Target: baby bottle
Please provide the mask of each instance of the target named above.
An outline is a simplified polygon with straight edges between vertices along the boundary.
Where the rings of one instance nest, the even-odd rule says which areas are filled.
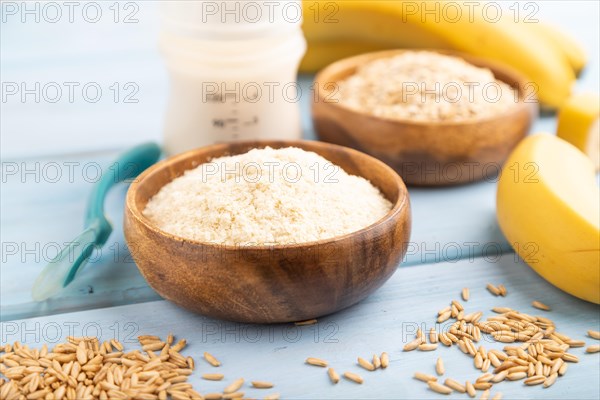
[[[301,30],[302,12],[300,1],[294,0],[259,1],[240,0],[216,1],[169,1],[163,3],[160,45],[170,76],[170,91],[164,131],[164,148],[169,155],[217,142],[264,139],[294,140],[301,137],[299,100],[301,93],[296,81],[297,69],[307,46]]]

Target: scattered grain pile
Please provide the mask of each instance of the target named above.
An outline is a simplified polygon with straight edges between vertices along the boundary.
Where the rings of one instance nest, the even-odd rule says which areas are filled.
[[[416,121],[457,121],[496,115],[505,111],[515,105],[515,91],[508,85],[496,79],[490,70],[476,67],[459,58],[426,51],[406,51],[397,56],[374,60],[360,67],[355,74],[339,82],[339,90],[335,97],[343,104],[357,110],[365,111],[377,116],[395,119],[408,119]]]
[[[273,149],[268,147],[263,149],[254,149],[244,154],[218,158],[192,169],[163,187],[148,203],[143,214],[164,231],[178,236],[200,241],[231,245],[292,244],[331,238],[359,230],[379,220],[391,209],[391,203],[368,181],[361,177],[352,176],[319,155],[296,148]]]
[[[46,344],[40,349],[32,349],[18,342],[2,346],[3,353],[0,357],[0,372],[7,380],[1,379],[0,398],[5,399],[66,399],[70,400],[93,399],[140,399],[144,400],[165,399],[201,399],[202,395],[195,391],[187,381],[194,368],[193,358],[183,356],[180,352],[186,345],[186,340],[175,343],[171,334],[165,342],[156,336],[146,335],[138,337],[142,349],[125,352],[123,345],[116,340],[101,342],[96,337],[68,337],[68,342],[59,344],[50,350]]]
[[[389,356],[387,352],[384,352],[379,355],[377,354],[373,354],[371,362],[361,357],[357,357],[357,365],[367,371],[372,372],[381,369],[386,369],[389,365]],[[305,361],[306,364],[325,368],[329,366],[328,362],[322,359],[313,357],[308,357]],[[358,384],[363,384],[364,380],[362,376],[353,372],[347,371],[343,373],[344,378]],[[340,380],[339,374],[332,368],[328,368],[327,373],[332,384],[338,384]]]
[[[40,349],[33,349],[17,342],[0,346],[0,375],[0,399],[5,400],[62,400],[112,399],[123,400],[214,400],[244,398],[242,388],[245,382],[243,378],[236,379],[224,388],[222,392],[201,394],[187,381],[195,368],[194,360],[179,353],[187,344],[185,338],[175,343],[172,334],[164,341],[152,334],[137,337],[142,348],[126,352],[122,344],[114,339],[103,342],[94,337],[67,337],[67,343],[61,343],[50,349],[46,344]],[[218,367],[222,364],[210,353],[204,353],[204,360],[213,367]],[[275,384],[262,381],[252,381],[252,387],[259,389],[271,389]],[[220,381],[224,379],[224,374],[212,373],[201,376],[204,380]],[[281,396],[276,393],[269,393],[263,399],[276,400]]]
[[[505,380],[512,381],[522,380],[525,386],[541,385],[545,388],[552,386],[558,378],[566,373],[569,363],[577,363],[580,359],[570,352],[570,348],[585,347],[585,342],[573,339],[556,331],[556,326],[551,319],[540,316],[534,316],[506,307],[496,307],[491,310],[497,314],[482,321],[483,311],[467,313],[459,301],[453,300],[450,305],[438,311],[437,322],[443,323],[451,319],[455,320],[448,329],[434,334],[430,333],[429,338],[436,338],[427,343],[427,338],[420,329],[416,332],[415,339],[404,345],[404,351],[436,349],[438,341],[448,347],[456,346],[465,354],[473,358],[473,367],[483,373],[473,382],[468,381],[463,384],[448,377],[442,384],[436,376],[419,372],[414,373],[414,379],[426,382],[430,390],[440,394],[449,394],[453,392],[466,393],[471,397],[476,397],[476,390],[483,391],[481,398],[488,399],[493,386]],[[495,341],[508,344],[501,350],[486,350],[484,346],[475,344],[482,340],[482,333],[490,335]],[[506,296],[507,292],[505,286],[488,284],[486,288],[493,296]],[[435,365],[436,373],[441,376],[447,373],[442,361],[439,357]],[[550,307],[538,301],[534,301],[532,306],[545,311],[550,311]],[[590,346],[586,350],[589,354],[600,350],[600,346]],[[600,339],[600,333],[588,330],[588,336]],[[500,399],[503,395],[497,392],[493,399]]]

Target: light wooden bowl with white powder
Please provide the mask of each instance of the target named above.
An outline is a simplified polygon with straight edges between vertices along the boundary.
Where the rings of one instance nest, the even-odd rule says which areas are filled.
[[[538,110],[534,85],[512,68],[489,60],[453,52],[417,52],[410,50],[390,50],[359,55],[335,62],[318,73],[314,85],[316,95],[313,104],[313,124],[320,140],[357,149],[384,161],[398,172],[408,185],[438,186],[464,184],[484,179],[495,180],[504,162],[517,143],[526,135]]]
[[[147,170],[131,185],[127,195],[124,226],[126,239],[138,268],[152,287],[164,297],[184,307],[211,317],[243,322],[270,323],[306,320],[334,312],[360,301],[382,285],[394,272],[406,251],[411,223],[408,193],[402,179],[387,165],[367,155],[351,149],[325,143],[306,142],[257,142],[214,145],[184,153],[161,162]],[[211,242],[205,232],[198,236],[168,233],[152,215],[145,211],[149,202],[164,187],[198,166],[219,157],[244,154],[253,149],[268,147],[275,149],[291,147],[313,152],[343,169],[347,175],[354,175],[353,179],[341,179],[340,196],[329,195],[325,197],[337,204],[320,203],[321,218],[326,218],[328,210],[353,210],[348,204],[357,204],[368,211],[359,218],[369,226],[346,227],[341,235],[326,234],[323,239],[294,244],[287,241],[271,244],[258,240],[259,245],[248,243],[246,234],[232,235]],[[378,205],[366,204],[341,185],[359,181],[363,185],[369,183],[381,193]],[[324,226],[333,225],[340,215],[332,211],[333,220],[321,222]],[[380,212],[383,205],[388,208],[379,216],[364,219],[369,213]],[[267,211],[267,223],[276,221],[274,210]],[[310,240],[317,231],[309,231],[308,236],[299,235],[300,240]],[[308,206],[297,212],[315,212],[316,208]],[[228,239],[242,238],[239,245],[231,244]],[[280,226],[260,239],[284,229]],[[168,201],[152,211],[157,213]],[[305,188],[294,194],[299,197]],[[172,198],[173,206],[177,207],[176,199]],[[295,199],[296,208],[302,204]],[[191,218],[202,218],[202,213]],[[231,214],[225,219],[231,223]],[[193,181],[183,181],[187,186]]]

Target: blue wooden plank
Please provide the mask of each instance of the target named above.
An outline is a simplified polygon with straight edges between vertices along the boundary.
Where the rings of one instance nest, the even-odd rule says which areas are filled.
[[[434,374],[436,357],[443,357],[447,373],[441,379],[452,378],[459,381],[474,380],[483,374],[474,368],[472,358],[462,353],[456,346],[449,348],[442,346],[433,352],[402,352],[403,345],[413,339],[417,328],[448,329],[450,323],[435,325],[437,311],[459,297],[462,287],[470,287],[471,299],[463,304],[467,312],[484,311],[484,319],[492,315],[491,307],[504,306],[534,315],[542,315],[555,321],[557,331],[589,345],[599,343],[585,335],[588,329],[600,330],[598,306],[578,300],[552,287],[526,266],[511,255],[506,255],[494,263],[480,259],[399,269],[381,289],[359,304],[336,314],[320,318],[318,325],[299,327],[290,324],[274,325],[247,325],[214,320],[192,314],[164,301],[154,302],[7,322],[0,324],[3,343],[18,340],[39,348],[44,341],[60,342],[67,335],[100,335],[102,339],[119,338],[129,350],[136,348],[135,339],[137,335],[152,334],[164,337],[171,331],[179,338],[186,338],[189,346],[182,352],[195,358],[197,368],[189,380],[201,393],[218,392],[236,378],[272,381],[282,398],[305,399],[431,399],[440,397],[426,388],[425,384],[412,378],[415,371]],[[505,399],[597,399],[600,395],[600,369],[599,354],[584,354],[583,347],[569,350],[581,359],[578,364],[570,364],[567,373],[550,388],[526,387],[522,381],[500,383],[492,388],[492,395],[502,391]],[[308,357],[324,358],[340,373],[351,371],[363,376],[365,383],[361,386],[345,380],[334,386],[329,382],[325,369],[308,366],[303,361]],[[389,369],[367,372],[356,365],[357,356],[368,358],[384,351],[390,353]],[[487,282],[506,284],[508,297],[494,297],[484,288]],[[201,359],[206,350],[222,361],[222,367],[215,369]],[[200,379],[200,375],[209,372],[224,373],[225,381],[209,382]],[[500,349],[504,346],[485,335],[480,343],[487,349]],[[536,299],[552,307],[552,312],[537,311],[530,304]],[[243,391],[250,397],[262,397],[267,393],[246,386]],[[449,398],[467,398],[456,393]]]

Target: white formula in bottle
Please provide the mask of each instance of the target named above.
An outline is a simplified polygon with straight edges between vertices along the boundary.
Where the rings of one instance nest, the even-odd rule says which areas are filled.
[[[300,94],[296,80],[298,65],[306,49],[306,43],[301,30],[302,11],[300,1],[251,1],[247,0],[217,1],[170,1],[163,4],[163,25],[160,42],[170,76],[171,88],[166,118],[164,148],[169,155],[213,143],[229,141],[267,139],[293,140],[301,138],[299,101]]]

